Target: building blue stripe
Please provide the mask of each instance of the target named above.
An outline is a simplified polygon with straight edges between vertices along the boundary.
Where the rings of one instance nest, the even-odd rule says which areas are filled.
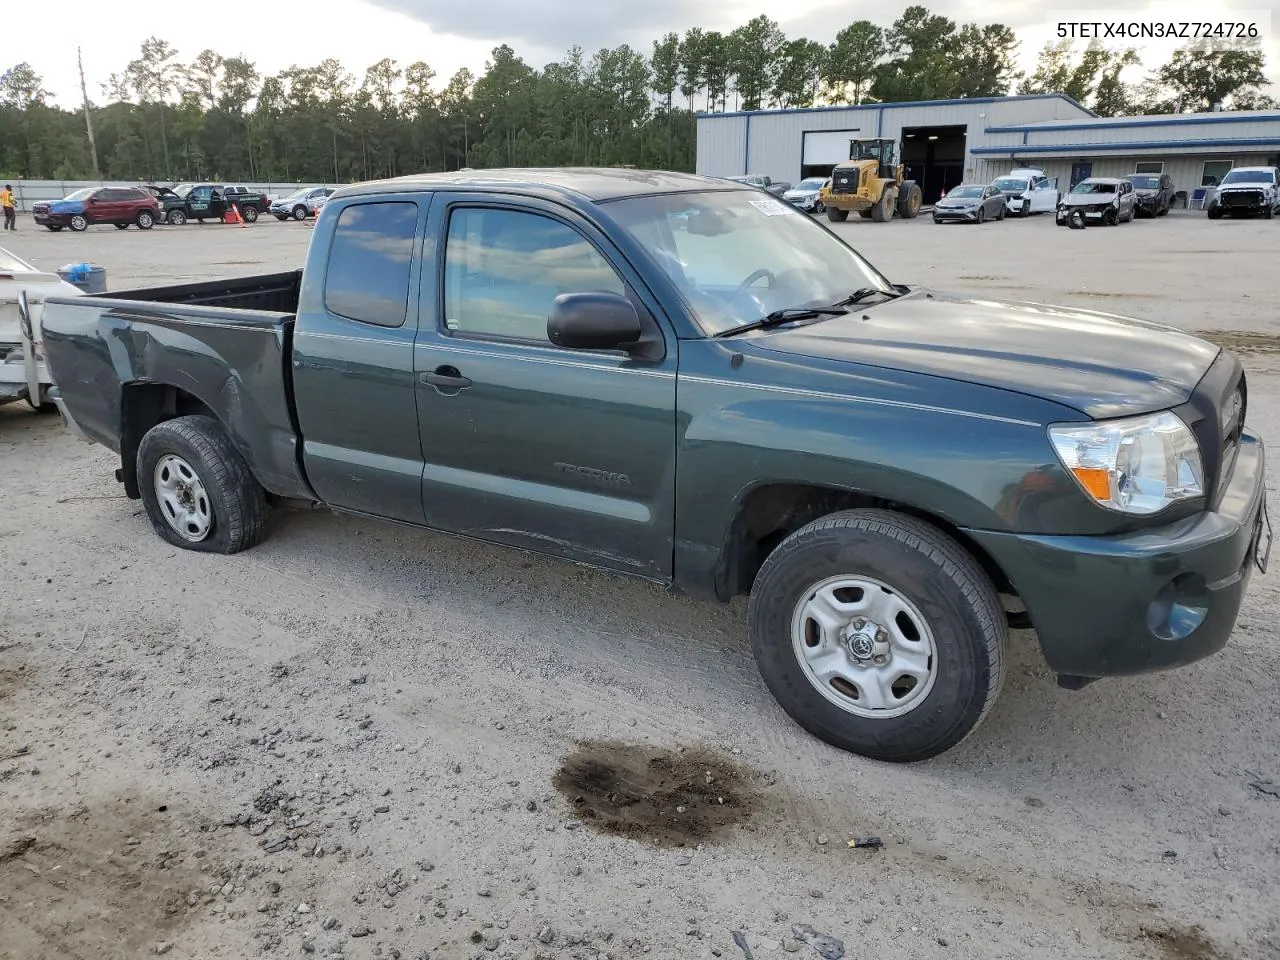
[[[980,147],[973,147],[970,152],[976,155],[1017,155],[1025,153],[1073,153],[1087,156],[1092,153],[1126,151],[1145,151],[1153,149],[1162,149],[1208,147],[1263,147],[1280,146],[1280,136],[1263,138],[1147,141],[1116,143],[1095,143],[1011,145]]]
[[[1115,129],[1229,123],[1280,122],[1280,113],[1266,113],[1247,116],[1234,115],[1229,111],[1218,115],[1203,117],[1185,117],[1175,114],[1166,116],[1122,118],[1100,122],[1090,121],[1071,121],[1024,124],[985,128],[984,133],[991,134],[1044,131],[1055,131],[1093,129]]]
[[[841,112],[876,109],[880,110],[900,108],[944,106],[963,104],[983,104],[1057,99],[1070,104],[1090,117],[1098,116],[1066,94],[1048,94],[1019,95],[1004,97],[980,97],[943,100],[891,102],[876,104],[846,105],[803,108],[767,109],[752,111],[739,111],[718,113],[698,112],[695,116],[700,120],[751,116],[809,114]]]

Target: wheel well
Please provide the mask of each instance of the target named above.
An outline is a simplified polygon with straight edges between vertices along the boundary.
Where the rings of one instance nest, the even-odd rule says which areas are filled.
[[[178,387],[165,384],[142,383],[125,385],[122,396],[120,446],[121,464],[121,480],[130,499],[140,499],[136,465],[137,451],[143,437],[152,427],[168,419],[195,414],[217,416],[204,402],[194,395]]]
[[[748,494],[730,526],[722,554],[717,579],[717,593],[725,600],[750,591],[764,561],[779,543],[792,533],[816,519],[839,511],[861,508],[889,509],[925,521],[953,539],[968,552],[989,576],[998,593],[1017,595],[1006,574],[986,551],[952,524],[932,514],[892,500],[844,490],[799,484],[779,484],[757,488]]]

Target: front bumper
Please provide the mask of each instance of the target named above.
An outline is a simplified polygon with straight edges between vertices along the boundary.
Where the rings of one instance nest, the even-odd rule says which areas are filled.
[[[1234,191],[1226,193],[1219,193],[1216,198],[1217,203],[1227,212],[1256,213],[1263,211],[1268,205],[1267,198],[1259,191]]]
[[[814,211],[818,204],[818,199],[815,195],[814,197],[798,198],[783,198],[790,204],[801,210],[808,212]]]
[[[71,214],[53,213],[46,211],[33,211],[33,222],[39,225],[68,226],[71,219]]]
[[[1042,536],[966,531],[1008,573],[1031,618],[1048,664],[1059,674],[1088,678],[1139,674],[1186,665],[1216,653],[1229,641],[1253,570],[1265,572],[1271,545],[1271,528],[1266,509],[1264,444],[1258,436],[1243,432],[1233,473],[1216,511],[1206,511],[1168,525],[1110,537]]]
[[[935,205],[933,212],[934,221],[949,220],[976,222],[978,208],[941,208]]]

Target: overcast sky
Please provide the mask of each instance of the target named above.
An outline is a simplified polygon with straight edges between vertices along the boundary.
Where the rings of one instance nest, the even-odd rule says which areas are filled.
[[[438,71],[441,85],[461,66],[480,72],[492,47],[505,42],[535,68],[557,59],[575,42],[589,52],[626,42],[648,53],[651,41],[667,31],[693,27],[727,30],[762,12],[779,21],[787,34],[829,42],[838,28],[861,17],[887,25],[909,4],[824,0],[609,0],[333,0],[328,17],[317,14],[318,5],[307,0],[222,0],[209,7],[144,0],[67,0],[56,9],[27,1],[5,4],[6,43],[0,49],[0,71],[23,59],[31,63],[62,106],[78,102],[75,45],[82,47],[90,98],[103,103],[101,83],[135,56],[142,41],[152,33],[174,44],[185,62],[207,46],[226,56],[245,55],[265,74],[335,56],[359,78],[367,66],[386,56],[405,63],[422,59]],[[925,5],[960,22],[1002,22],[1016,29],[1021,39],[1021,66],[1029,71],[1041,46],[1054,35],[1047,21],[1049,10],[1102,8],[1135,13],[1152,8],[1190,20],[1214,11],[1268,9],[1275,0],[1218,0],[1213,4],[1132,2],[1124,8],[1104,0],[941,0]],[[1268,74],[1280,80],[1280,52],[1273,33],[1267,37]],[[1145,58],[1154,65],[1166,57],[1177,42],[1148,46]]]

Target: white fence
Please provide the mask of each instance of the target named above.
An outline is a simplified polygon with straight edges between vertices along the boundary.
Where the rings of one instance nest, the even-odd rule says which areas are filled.
[[[29,211],[35,202],[58,200],[75,191],[87,187],[112,186],[140,186],[148,181],[107,181],[7,180],[12,187],[19,211]],[[245,183],[240,184],[251,190],[262,192],[272,199],[282,198],[298,190],[322,186],[335,187],[340,185],[315,182],[277,183]],[[175,186],[171,181],[155,181],[158,185]]]

